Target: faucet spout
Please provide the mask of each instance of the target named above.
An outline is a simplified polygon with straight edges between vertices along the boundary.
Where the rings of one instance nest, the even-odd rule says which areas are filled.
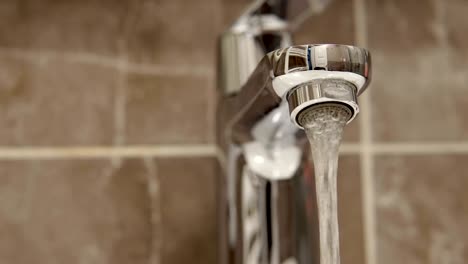
[[[221,255],[220,263],[264,264],[289,263],[317,263],[318,248],[317,239],[316,199],[310,190],[314,190],[314,177],[309,162],[309,152],[304,133],[299,132],[302,127],[302,116],[319,105],[340,105],[349,112],[349,123],[359,112],[357,96],[365,90],[370,80],[370,55],[366,50],[352,46],[324,44],[292,46],[273,51],[264,56],[248,79],[238,92],[221,95],[219,114],[223,117],[220,123],[219,135],[225,143],[227,159],[226,186],[228,210],[222,223],[230,232],[224,233],[223,247],[228,251]]]
[[[276,50],[267,54],[260,62],[246,83],[236,96],[232,96],[228,103],[235,105],[235,114],[225,128],[227,139],[240,144],[254,140],[262,140],[253,136],[254,128],[265,115],[280,105],[282,101],[288,101],[290,116],[292,123],[277,122],[282,125],[289,125],[293,124],[302,129],[302,125],[298,121],[301,112],[314,105],[325,103],[337,103],[347,106],[352,114],[348,123],[352,121],[359,111],[356,97],[365,90],[370,80],[370,53],[364,49],[345,45],[323,44],[325,45],[307,45],[293,46]]]
[[[322,105],[336,107],[348,113],[350,123],[360,110],[356,98],[366,89],[371,77],[369,51],[352,46],[331,44],[293,46],[290,35],[291,23],[305,14],[319,12],[330,1],[324,0],[258,0],[221,36],[219,47],[218,83],[219,93],[218,105],[217,140],[222,151],[220,161],[223,172],[221,176],[218,196],[219,206],[219,264],[319,264],[318,222],[314,175],[310,160],[309,147],[305,134],[301,130],[308,115]]]

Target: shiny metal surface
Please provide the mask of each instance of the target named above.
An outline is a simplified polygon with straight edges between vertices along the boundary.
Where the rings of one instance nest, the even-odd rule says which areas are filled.
[[[327,44],[314,44],[310,45],[304,45],[287,47],[278,49],[268,54],[272,67],[272,77],[278,77],[275,82],[285,79],[282,75],[299,72],[308,72],[311,79],[337,79],[336,74],[338,74],[341,79],[345,78],[354,83],[357,88],[358,95],[362,93],[367,87],[371,79],[371,60],[370,53],[365,49],[347,45]],[[361,78],[363,82],[359,84],[359,80],[353,78]]]
[[[290,34],[286,29],[284,22],[278,23],[272,22],[265,19],[264,24],[272,23],[275,29],[267,32],[260,31],[244,32],[238,32],[234,30],[226,33],[221,37],[219,45],[218,78],[218,84],[225,94],[236,94],[245,83],[257,66],[257,64],[263,57],[267,53],[279,47],[286,47],[291,45],[291,38]],[[267,45],[263,43],[275,43],[273,46]]]
[[[357,100],[357,88],[350,82],[339,79],[317,79],[294,88],[287,94],[287,99],[289,106],[289,110],[293,122],[302,128],[303,125],[299,122],[299,118],[302,112],[306,110],[310,105],[314,105],[328,103],[338,103],[346,106],[351,111],[351,115],[348,123],[352,121],[357,115],[359,111]]]
[[[322,45],[301,45],[278,49],[265,55],[244,85],[234,93],[229,93],[219,84],[223,95],[220,99],[220,103],[230,111],[234,112],[233,116],[223,117],[230,122],[222,128],[225,140],[240,144],[254,140],[252,136],[252,129],[266,114],[279,106],[282,101],[286,99],[286,95],[300,84],[310,83],[311,81],[326,80],[327,85],[332,85],[337,77],[348,78],[348,82],[353,82],[357,89],[355,93],[360,94],[367,86],[370,80],[370,55],[366,50],[346,45],[335,45],[326,44]],[[327,60],[321,62],[311,55],[319,48],[327,54]],[[290,126],[292,122],[288,121],[281,125]],[[314,65],[324,66],[319,69],[314,70]]]
[[[257,63],[262,59],[265,54],[276,49],[292,45],[290,29],[299,23],[311,14],[320,12],[332,0],[258,0],[253,2],[225,33],[221,36],[219,48],[218,82],[226,94],[235,94],[247,80],[256,67]]]
[[[309,146],[304,133],[291,120],[291,112],[306,107],[311,101],[322,98],[343,102],[355,102],[356,96],[366,88],[370,79],[370,55],[366,50],[344,45],[311,45],[291,46],[290,30],[292,21],[299,21],[299,17],[308,13],[319,12],[329,1],[314,0],[274,1],[257,1],[221,36],[219,50],[218,84],[219,88],[217,140],[225,158],[220,160],[224,172],[219,179],[219,264],[319,264],[318,223],[313,170],[310,163]],[[288,111],[288,105],[293,109]]]

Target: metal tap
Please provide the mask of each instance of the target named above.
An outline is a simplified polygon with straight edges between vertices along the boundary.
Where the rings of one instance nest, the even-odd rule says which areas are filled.
[[[323,104],[336,104],[350,112],[350,123],[359,112],[357,98],[366,88],[370,80],[370,53],[364,49],[351,46],[330,44],[293,46],[291,40],[291,25],[297,26],[305,16],[320,12],[329,1],[283,1],[266,1],[255,1],[233,25],[220,37],[218,75],[219,96],[217,137],[223,158],[223,170],[219,183],[219,264],[302,264],[319,263],[318,222],[313,170],[309,157],[309,146],[302,129],[301,116],[310,109]]]

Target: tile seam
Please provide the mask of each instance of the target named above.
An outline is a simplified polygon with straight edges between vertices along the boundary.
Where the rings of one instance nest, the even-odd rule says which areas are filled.
[[[374,182],[373,176],[374,164],[372,148],[371,106],[369,91],[360,97],[360,104],[362,108],[360,122],[361,151],[360,155],[361,173],[361,190],[362,194],[364,229],[365,259],[367,264],[377,264],[377,245],[376,220],[374,198]],[[366,4],[364,0],[354,0],[354,20],[357,44],[363,47],[368,47],[367,30]]]
[[[371,146],[371,152],[374,154],[417,154],[421,155],[444,154],[449,154],[453,153],[468,154],[468,142],[450,143],[446,143],[429,142],[425,143],[398,143],[388,144],[376,143]]]
[[[216,156],[216,147],[213,145],[184,145],[176,146],[160,145],[160,146],[106,147],[45,147],[23,148],[16,148],[0,147],[0,160],[42,159],[61,159],[84,158],[121,158],[144,157],[159,157],[163,158],[178,157],[193,157]]]
[[[116,65],[118,73],[118,80],[117,85],[115,91],[113,119],[114,123],[113,140],[113,144],[117,147],[121,146],[125,144],[126,120],[126,90],[128,83],[128,78],[126,70],[127,68],[126,45],[122,40],[119,56],[118,64]],[[121,158],[115,155],[112,159],[112,163],[115,165],[120,164]]]
[[[205,156],[210,156],[219,157],[222,161],[223,152],[214,144],[194,144],[174,145],[163,144],[159,145],[143,145],[111,146],[75,146],[53,147],[35,147],[31,146],[25,147],[14,147],[0,146],[0,159],[8,159],[21,158],[22,154],[25,158],[58,157],[70,158],[77,157],[101,157],[105,158],[118,157],[168,157]],[[468,154],[468,142],[452,143],[446,143],[442,142],[436,143],[378,143],[369,146],[367,151],[374,155],[401,155],[408,154],[421,155],[456,154]],[[346,155],[351,154],[363,154],[363,145],[358,143],[343,143],[340,148],[340,154]]]
[[[161,182],[158,173],[158,167],[154,160],[150,157],[145,157],[144,162],[148,175],[147,173],[148,187],[147,185],[150,202],[150,209],[151,211],[150,216],[152,229],[151,240],[151,247],[150,245],[151,252],[149,258],[149,264],[157,264],[161,263],[162,245],[163,234],[159,231],[163,225],[161,207],[162,209],[161,191],[160,184]],[[154,234],[160,234],[157,236]]]
[[[96,155],[107,156],[119,155],[164,156],[184,155],[184,152],[203,155],[209,153],[216,156],[223,152],[214,144],[182,144],[178,145],[168,144],[158,144],[156,145],[131,145],[109,146],[30,146],[20,147],[0,146],[0,157],[4,157],[10,153],[13,155],[17,155],[21,153],[30,156],[36,155],[40,156],[49,153],[58,155],[62,153],[66,156],[75,155],[84,155],[88,152],[90,156]],[[413,154],[424,155],[460,153],[461,154],[468,154],[468,141],[448,143],[446,142],[389,143],[376,143],[369,146],[367,151],[373,154]],[[340,149],[340,154],[363,154],[363,144],[355,143],[342,143]]]
[[[120,70],[121,64],[123,59],[117,55],[115,57],[83,52],[70,52],[66,51],[60,52],[49,50],[36,50],[16,48],[12,48],[0,47],[0,57],[8,57],[36,61],[41,61],[45,59],[61,59],[68,62],[94,65],[111,68],[116,70]],[[141,74],[159,76],[183,76],[206,77],[214,77],[214,71],[213,67],[206,65],[199,65],[195,68],[188,65],[164,65],[144,63],[127,62],[127,66],[124,70],[128,73]]]

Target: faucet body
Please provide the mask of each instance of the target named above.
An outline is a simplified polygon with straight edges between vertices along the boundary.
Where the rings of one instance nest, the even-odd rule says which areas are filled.
[[[366,87],[370,79],[370,57],[367,51],[355,47],[342,45],[308,45],[292,46],[289,23],[285,14],[291,14],[292,10],[305,10],[285,5],[289,1],[256,1],[232,27],[221,36],[218,72],[219,94],[217,120],[217,137],[221,152],[222,174],[218,183],[219,221],[219,250],[218,255],[220,264],[288,264],[319,263],[319,236],[314,174],[309,155],[309,145],[297,117],[303,110],[312,105],[330,102],[346,105],[355,116],[358,112],[357,97]],[[288,3],[305,3],[307,7],[311,2],[297,0]],[[271,2],[281,5],[271,7]]]

